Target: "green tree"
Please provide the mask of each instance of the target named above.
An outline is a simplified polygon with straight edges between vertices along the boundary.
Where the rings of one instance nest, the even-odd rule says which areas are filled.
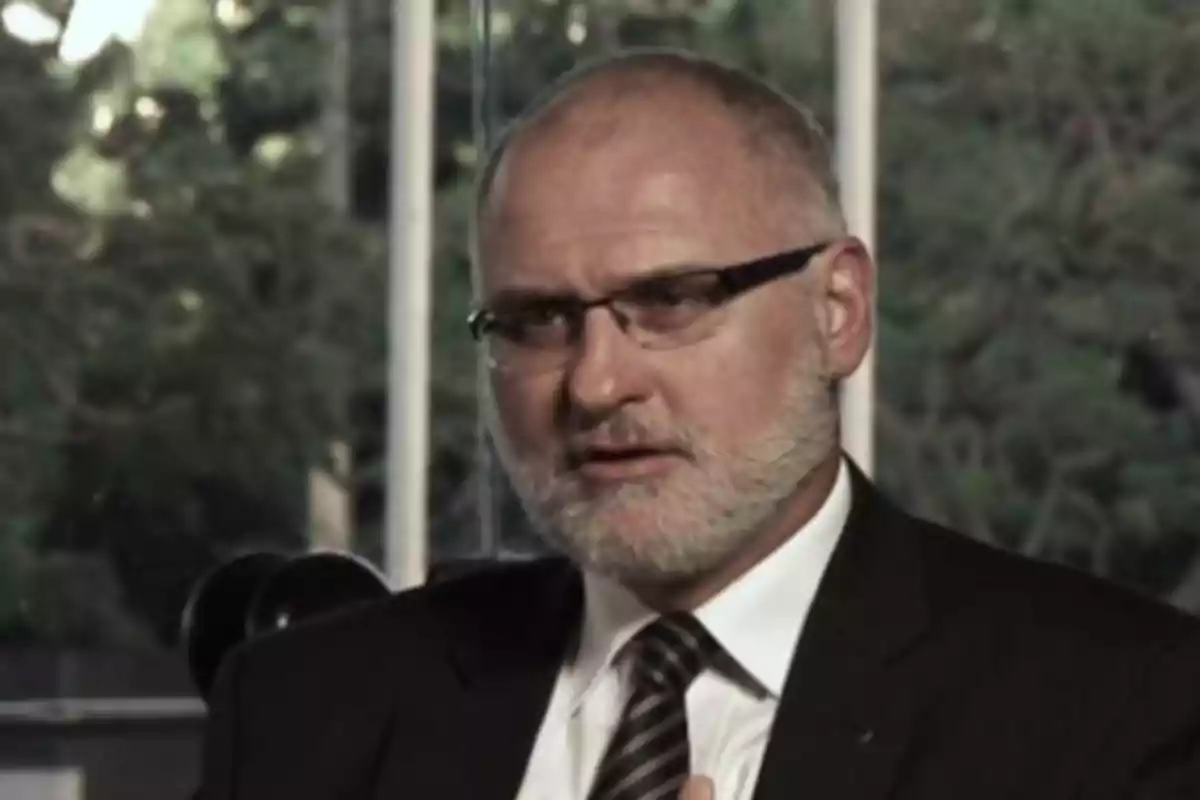
[[[386,242],[391,3],[371,0],[353,4],[351,214],[334,213],[319,199],[321,1],[222,3],[158,3],[143,36],[130,47],[116,42],[81,65],[62,64],[54,49],[0,36],[0,61],[6,68],[0,216],[0,502],[0,638],[109,644],[171,641],[183,597],[200,570],[241,547],[305,545],[305,477],[336,439],[354,443],[359,549],[378,556],[385,412]],[[907,506],[1004,547],[1089,568],[1200,609],[1196,532],[1200,371],[1193,348],[1200,295],[1189,255],[1200,250],[1195,219],[1200,182],[1199,8],[1156,0],[997,2],[990,0],[913,0],[882,6],[879,477]],[[480,518],[474,352],[461,324],[470,302],[466,245],[482,118],[492,135],[552,80],[579,60],[631,44],[683,45],[741,63],[810,103],[832,131],[832,1],[513,0],[498,4],[482,50],[469,0],[439,3],[431,519],[438,557],[476,550]],[[504,549],[533,545],[512,495],[496,477]]]
[[[907,506],[992,543],[1114,577],[1200,611],[1200,562],[1192,520],[1200,509],[1196,425],[1200,418],[1200,384],[1193,369],[1198,276],[1190,261],[1198,246],[1197,203],[1200,50],[1194,46],[1200,11],[1192,5],[1142,1],[1003,3],[980,0],[916,0],[884,5],[881,25],[880,328],[879,477]],[[505,3],[492,26],[490,114],[503,121],[576,60],[630,44],[676,44],[718,55],[759,73],[809,103],[832,131],[833,2],[753,2]]]
[[[16,477],[33,483],[26,513],[5,521],[5,536],[31,552],[30,568],[70,554],[116,576],[112,602],[162,641],[172,641],[186,592],[201,571],[232,550],[248,546],[302,547],[305,529],[304,481],[309,467],[320,462],[330,439],[351,433],[354,396],[376,384],[383,356],[384,232],[328,212],[315,192],[315,155],[308,142],[312,111],[285,125],[238,101],[257,91],[284,108],[304,94],[275,74],[276,83],[259,80],[274,53],[219,25],[208,2],[160,4],[134,47],[115,44],[72,71],[52,55],[9,40],[5,44],[26,60],[32,80],[15,87],[35,109],[62,95],[62,122],[31,114],[10,127],[28,134],[31,147],[12,156],[15,166],[30,170],[32,153],[45,152],[40,172],[13,186],[12,219],[32,218],[24,247],[0,268],[13,300],[5,315],[5,373],[21,393],[4,419],[13,447],[31,451],[45,470]],[[73,611],[82,621],[42,634],[101,641],[117,636],[87,597],[77,597]],[[303,47],[313,14],[291,13],[279,22],[292,59],[310,57]],[[34,194],[20,187],[38,188],[51,209],[37,218]],[[36,627],[44,619],[36,608],[27,612]]]

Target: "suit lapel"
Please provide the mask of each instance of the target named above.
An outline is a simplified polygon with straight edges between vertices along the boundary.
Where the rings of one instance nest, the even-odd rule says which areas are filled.
[[[928,619],[916,542],[902,529],[908,518],[889,507],[857,469],[853,469],[852,512],[819,589],[792,662],[753,800],[782,800],[796,796],[835,797],[841,800],[875,800],[884,796],[910,736],[910,730],[923,695],[904,656],[926,628]]]
[[[753,800],[790,800],[799,794],[843,800],[877,800],[884,797],[911,736],[911,728],[926,693],[907,656],[929,625],[918,545],[905,529],[909,518],[889,506],[857,469],[853,469],[853,503],[847,527],[827,569],[793,658]],[[407,720],[405,708],[394,709],[389,743],[385,746],[373,798],[437,797],[441,800],[510,800],[517,795],[562,661],[577,631],[582,607],[582,589],[577,571],[557,559],[530,569],[492,609],[481,609],[479,595],[440,605],[436,624],[448,646],[444,680],[429,689],[429,701],[417,703],[421,721]]]
[[[446,669],[450,685],[441,699],[433,686],[428,705],[437,707],[420,726],[404,719],[404,710],[397,711],[388,756],[382,765],[374,796],[380,800],[408,797],[436,797],[440,800],[512,800],[517,794],[565,653],[578,625],[582,598],[578,574],[564,562],[554,560],[528,568],[531,573],[509,583],[501,596],[445,603],[437,609],[440,626],[449,638]]]

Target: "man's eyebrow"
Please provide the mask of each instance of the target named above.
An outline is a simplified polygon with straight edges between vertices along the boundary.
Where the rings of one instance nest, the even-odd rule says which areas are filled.
[[[505,287],[497,290],[490,296],[485,305],[490,308],[518,306],[530,303],[568,303],[586,301],[582,296],[564,289],[520,285]],[[694,262],[677,262],[654,267],[645,272],[629,277],[605,294],[619,293],[640,285],[696,274],[701,274],[723,269],[722,265]]]
[[[723,268],[722,265],[698,263],[694,262],[680,262],[656,267],[631,279],[625,286],[632,286],[644,283],[653,282],[692,275],[712,272]]]
[[[489,297],[485,304],[489,308],[514,307],[535,303],[567,303],[578,302],[579,298],[575,295],[564,290],[539,288],[540,287],[514,286],[498,290]]]

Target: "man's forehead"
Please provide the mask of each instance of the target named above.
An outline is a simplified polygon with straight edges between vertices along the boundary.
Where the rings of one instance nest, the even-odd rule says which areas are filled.
[[[762,185],[762,174],[729,129],[685,124],[685,120],[627,120],[601,140],[591,139],[585,131],[561,128],[552,135],[523,139],[509,152],[496,173],[482,222],[492,229],[509,230],[515,226],[523,232],[545,226],[585,225],[593,221],[605,226],[629,217],[631,226],[643,220],[686,218],[708,213],[723,206],[741,206],[759,199],[752,196]]]
[[[633,274],[677,262],[723,262],[756,255],[753,241],[763,252],[793,244],[778,237],[779,216],[787,213],[778,199],[778,169],[772,170],[748,144],[745,130],[726,107],[693,91],[680,94],[644,92],[617,105],[581,104],[533,122],[512,140],[495,172],[480,221],[478,276],[485,289],[525,278],[548,279],[575,264],[617,265]]]
[[[702,159],[668,158],[646,161],[602,156],[586,156],[550,170],[538,170],[533,164],[524,172],[501,177],[487,215],[490,229],[541,236],[543,229],[569,225],[580,230],[665,225],[704,213],[706,206],[723,199],[712,192],[724,185],[731,193],[743,189],[721,175],[727,169],[706,170]]]
[[[628,88],[607,76],[579,87],[522,123],[510,136],[499,166],[501,171],[512,172],[517,164],[547,161],[555,157],[567,161],[578,160],[581,155],[621,157],[654,157],[662,150],[692,149],[718,146],[732,150],[741,149],[745,142],[744,128],[737,115],[727,104],[683,81],[673,80]]]
[[[538,181],[530,192],[501,190],[481,230],[481,246],[489,271],[499,270],[507,276],[517,270],[542,271],[542,265],[593,265],[652,266],[682,258],[693,259],[715,250],[713,258],[721,258],[723,250],[754,235],[764,222],[761,203],[750,197],[747,186],[711,180],[715,175],[686,169],[667,169],[661,164],[652,170],[578,176],[579,182]]]
[[[609,292],[645,277],[686,267],[714,266],[721,263],[721,255],[742,252],[716,242],[712,231],[682,226],[665,221],[660,226],[647,221],[639,225],[592,226],[568,231],[544,231],[540,237],[530,237],[519,243],[509,237],[501,237],[489,252],[481,275],[485,292],[504,290],[563,292],[586,295]]]

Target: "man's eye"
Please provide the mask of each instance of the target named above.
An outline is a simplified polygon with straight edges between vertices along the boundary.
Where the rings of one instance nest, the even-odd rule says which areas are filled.
[[[545,304],[538,304],[496,313],[496,330],[507,339],[520,342],[535,341],[558,336],[569,328],[569,315],[565,309],[557,305]]]
[[[636,299],[644,305],[665,308],[673,308],[681,306],[708,305],[713,302],[716,283],[701,276],[679,279],[658,281],[639,287],[636,291]]]
[[[714,282],[700,275],[649,282],[637,287],[627,297],[626,309],[634,325],[647,333],[668,333],[682,330],[692,325],[715,307],[719,302],[714,291]]]
[[[669,286],[655,287],[641,295],[642,299],[646,302],[663,306],[675,306],[694,302],[699,298],[694,294],[685,291],[679,287]]]
[[[565,322],[566,315],[563,309],[556,306],[547,305],[530,307],[520,312],[521,320],[526,325],[538,326],[559,324]]]

